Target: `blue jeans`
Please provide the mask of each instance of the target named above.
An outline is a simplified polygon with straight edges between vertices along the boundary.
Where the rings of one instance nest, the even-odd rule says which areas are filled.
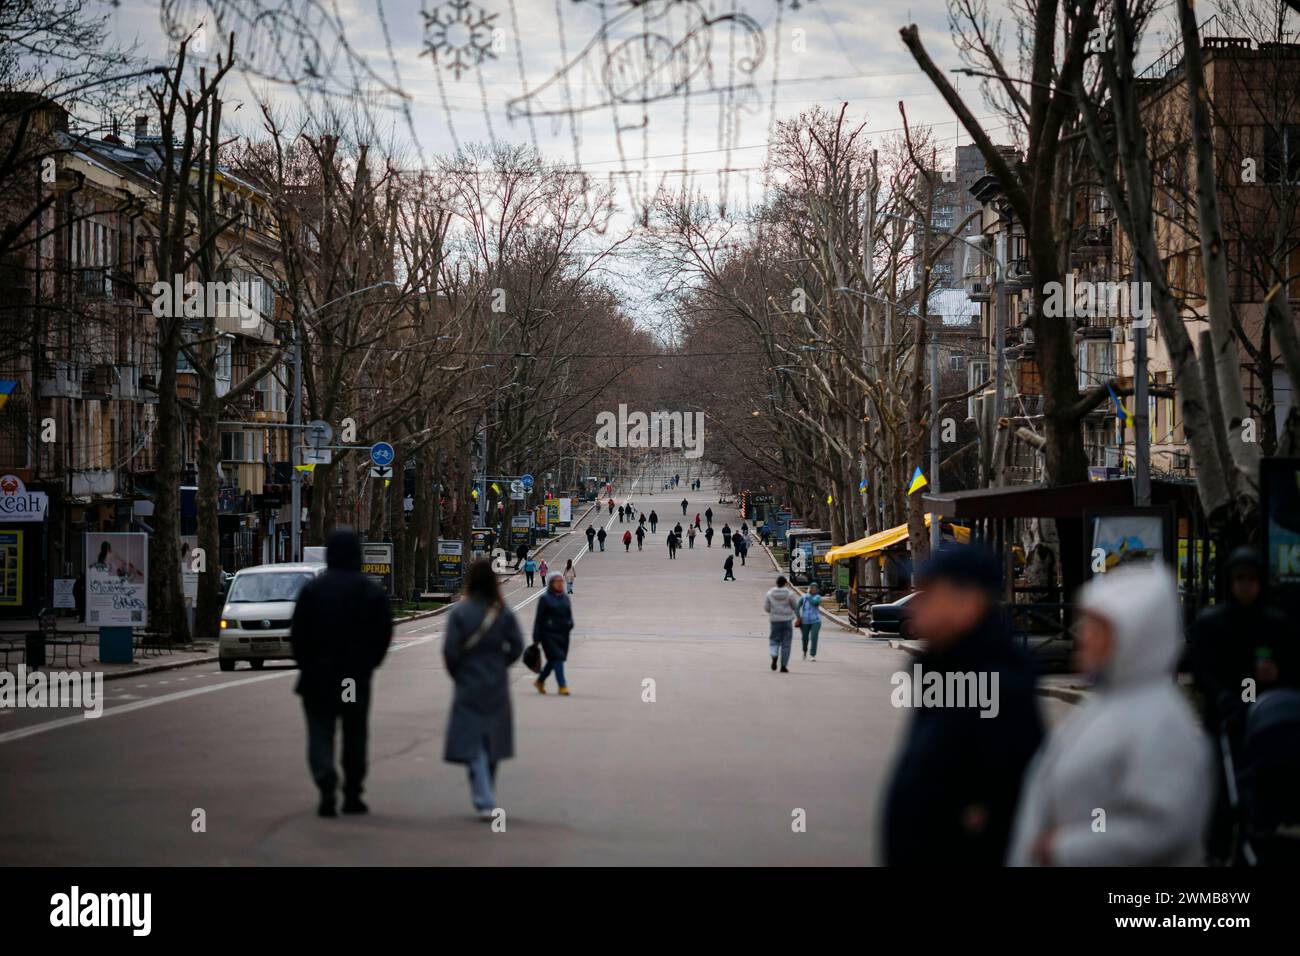
[[[769,652],[772,657],[780,656],[780,667],[786,667],[790,656],[793,634],[793,621],[771,621],[770,625]]]
[[[556,676],[558,685],[563,688],[568,685],[565,677],[564,664],[564,660],[553,661],[547,660],[538,676],[538,681],[544,683],[551,673],[554,672]]]
[[[482,745],[476,755],[467,766],[472,801],[476,810],[494,810],[496,806],[494,791],[496,763],[489,760],[486,745]]]

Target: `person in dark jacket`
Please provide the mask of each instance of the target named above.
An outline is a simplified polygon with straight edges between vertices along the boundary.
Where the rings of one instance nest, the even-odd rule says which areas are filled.
[[[560,572],[554,572],[547,578],[547,587],[539,601],[533,628],[533,643],[540,644],[546,661],[534,684],[540,694],[546,694],[545,682],[553,671],[556,676],[560,695],[569,695],[564,666],[568,654],[571,632],[574,625],[571,602],[565,591],[565,578]]]
[[[521,543],[516,550],[516,563],[514,567],[515,570],[520,570],[521,564],[524,562],[528,555],[528,545]]]
[[[713,511],[711,507],[708,507],[704,513],[707,525],[711,527],[713,518]]]
[[[735,552],[741,559],[742,566],[745,565],[745,558],[747,551],[747,546],[743,535],[738,531],[733,533],[732,538],[732,544]]]
[[[643,549],[643,544],[646,534],[645,530],[643,525],[639,525],[636,531],[636,539],[639,551]]]
[[[624,523],[625,516],[626,510],[624,506],[619,506],[618,511],[619,523]]]
[[[588,550],[591,551],[595,549],[595,544],[596,532],[593,526],[589,525],[585,533],[588,543]]]
[[[598,530],[596,537],[599,544],[599,550],[603,552],[605,549],[605,544],[607,537],[607,533],[604,527]]]
[[[393,633],[389,601],[381,588],[362,573],[362,551],[360,537],[351,528],[337,528],[326,538],[326,571],[305,584],[299,593],[291,624],[290,641],[300,672],[294,692],[301,696],[307,721],[309,769],[320,792],[319,815],[335,816],[338,781],[334,753],[335,727],[342,721],[343,813],[365,813],[368,809],[361,798],[366,770],[367,726],[372,673],[385,657]]]
[[[657,534],[657,526],[659,519],[656,511],[652,510],[649,515],[649,522],[652,534]]]
[[[1265,577],[1262,557],[1253,548],[1241,547],[1231,553],[1224,569],[1229,581],[1225,600],[1202,609],[1191,629],[1189,653],[1195,685],[1202,698],[1201,714],[1204,727],[1215,747],[1216,766],[1222,767],[1223,734],[1234,755],[1234,765],[1240,766],[1244,716],[1248,706],[1261,692],[1279,686],[1295,686],[1300,675],[1288,656],[1293,640],[1284,615],[1267,601],[1263,587]],[[1224,862],[1231,856],[1232,816],[1225,776],[1217,774],[1217,791],[1206,837],[1206,852],[1211,862]]]
[[[466,578],[465,598],[451,610],[443,643],[443,659],[455,688],[445,739],[444,761],[467,765],[472,802],[481,819],[491,820],[496,804],[494,789],[498,763],[513,756],[513,725],[507,668],[521,656],[525,643],[517,620],[501,596],[497,579],[489,560],[479,560],[470,565]]]
[[[999,602],[1001,570],[997,559],[975,547],[947,547],[934,554],[918,577],[919,594],[909,603],[909,627],[923,642],[923,653],[908,670],[893,675],[895,706],[915,708],[886,792],[883,821],[883,856],[888,865],[999,866],[1005,860],[1025,769],[1044,738],[1031,665],[1012,641],[1008,617]],[[941,692],[937,702],[932,698],[936,683]]]
[[[683,516],[686,516],[688,512],[688,500],[684,498],[681,502]]]
[[[667,543],[669,558],[671,559],[675,559],[678,546],[678,540],[675,531],[669,531],[667,538]]]
[[[724,562],[724,581],[735,580],[734,571],[734,555],[728,555]]]
[[[724,524],[721,533],[721,541],[724,549],[730,549],[732,545],[732,533],[729,525]]]
[[[705,530],[706,546],[711,548],[713,538],[715,533],[713,528],[710,524]]]

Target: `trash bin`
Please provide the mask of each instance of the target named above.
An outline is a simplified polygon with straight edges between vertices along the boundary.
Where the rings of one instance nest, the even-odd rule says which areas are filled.
[[[28,669],[44,667],[46,664],[44,635],[40,632],[29,632],[26,636],[25,663]]]

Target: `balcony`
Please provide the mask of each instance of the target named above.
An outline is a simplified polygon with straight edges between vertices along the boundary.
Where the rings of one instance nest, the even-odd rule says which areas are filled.
[[[38,388],[39,398],[82,398],[82,369],[77,365],[69,361],[54,361],[41,364]]]
[[[1109,257],[1113,249],[1111,229],[1104,225],[1092,225],[1083,227],[1076,231],[1074,238],[1074,245],[1071,251],[1071,263],[1076,266],[1083,266]]]
[[[986,281],[971,283],[968,288],[967,295],[970,300],[974,302],[988,302],[992,300],[993,292],[993,288],[992,284]]]
[[[112,397],[112,392],[115,385],[115,368],[110,365],[97,365],[83,369],[81,383],[82,398],[91,399],[107,399]]]
[[[1076,338],[1092,338],[1110,340],[1114,339],[1114,330],[1119,327],[1119,320],[1116,316],[1104,315],[1096,315],[1094,316],[1080,316],[1075,319],[1075,332]]]
[[[110,270],[106,267],[84,268],[77,270],[76,287],[78,292],[85,298],[98,299],[108,299],[113,297],[113,281]]]

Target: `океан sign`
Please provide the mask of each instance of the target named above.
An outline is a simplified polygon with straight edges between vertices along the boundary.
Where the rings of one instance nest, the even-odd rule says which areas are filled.
[[[48,507],[48,496],[43,492],[28,492],[22,480],[15,475],[7,474],[0,477],[0,523],[17,522],[41,522],[45,520]]]

